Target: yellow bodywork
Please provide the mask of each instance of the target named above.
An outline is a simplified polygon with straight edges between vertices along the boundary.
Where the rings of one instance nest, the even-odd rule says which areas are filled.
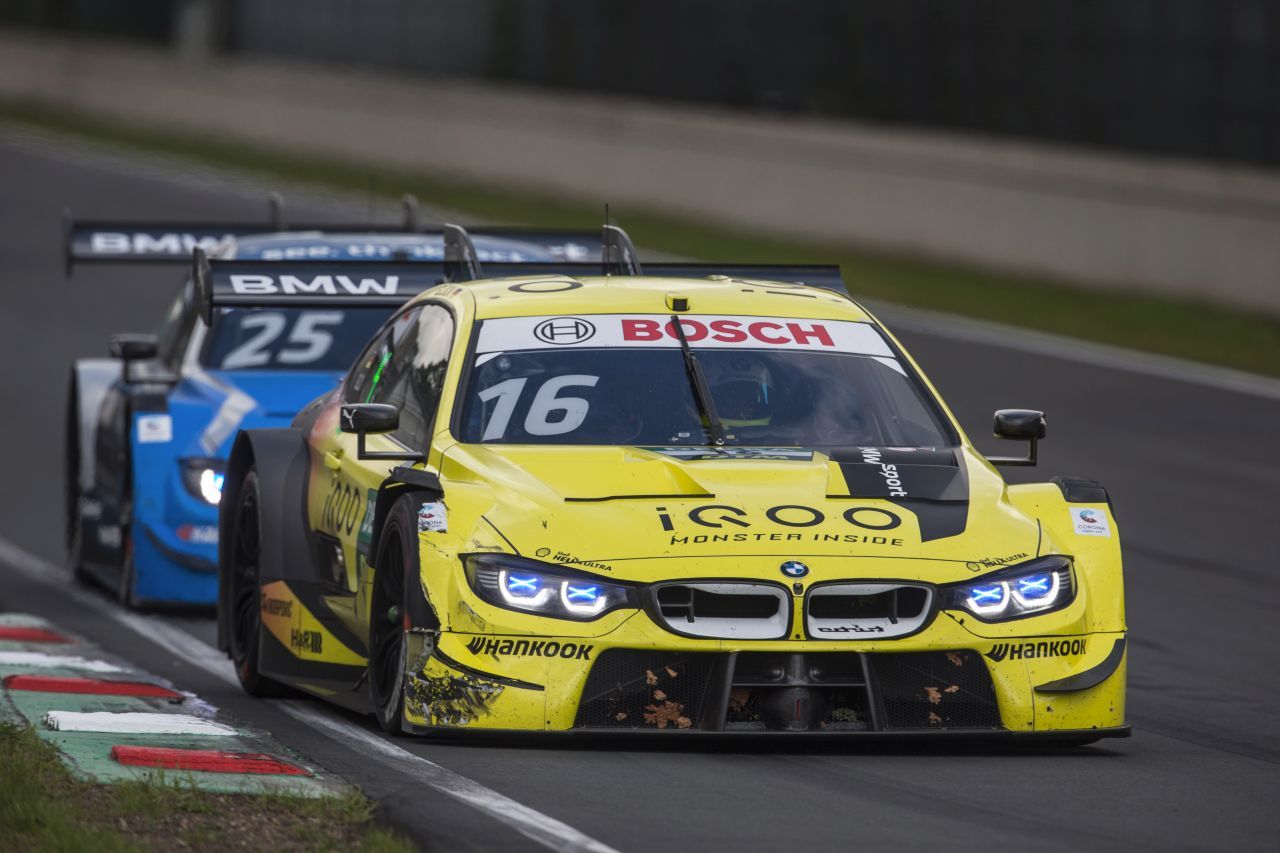
[[[448,528],[418,533],[422,588],[439,621],[438,654],[423,662],[410,688],[406,720],[413,725],[524,730],[571,730],[592,664],[612,648],[681,652],[951,652],[966,665],[987,667],[1004,728],[1014,732],[1083,731],[1124,726],[1125,662],[1097,686],[1073,692],[1037,692],[1036,687],[1099,668],[1126,635],[1118,525],[1107,504],[1069,504],[1054,483],[1010,486],[973,447],[943,402],[938,403],[959,437],[970,497],[963,532],[923,542],[914,511],[886,500],[849,498],[836,464],[820,452],[805,460],[682,460],[635,447],[462,445],[449,428],[475,322],[492,318],[623,313],[668,314],[672,294],[689,298],[689,315],[763,316],[876,324],[874,317],[840,294],[788,285],[726,280],[668,280],[637,277],[574,280],[556,277],[444,285],[416,298],[447,305],[456,319],[455,338],[425,469],[439,473]],[[649,583],[682,578],[763,580],[792,589],[793,628],[789,638],[764,641],[708,639],[676,635],[640,609],[616,610],[594,621],[575,622],[522,613],[488,604],[470,589],[459,556],[483,552],[513,553],[622,581]],[[960,610],[940,610],[918,634],[892,639],[814,640],[800,632],[802,593],[815,583],[847,579],[892,579],[939,584],[966,581],[1025,559],[1051,554],[1072,556],[1078,593],[1065,609],[1003,622],[984,622]],[[370,533],[377,493],[395,462],[357,460],[355,436],[339,432],[336,394],[310,429],[309,509],[311,529],[336,538],[343,548],[346,593],[325,601],[354,636],[368,637],[375,568],[362,557],[357,543]],[[362,663],[361,652],[346,647],[318,623],[282,582],[263,596],[292,604],[264,607],[264,626],[296,655],[336,663]],[[1083,506],[1106,519],[1107,535],[1080,535],[1073,527],[1070,508]],[[650,727],[684,728],[689,721],[655,697]],[[809,576],[794,581],[779,574],[780,562],[795,559],[808,564]],[[953,694],[945,677],[924,698],[943,710]],[[370,435],[368,450],[403,450],[384,436]],[[642,673],[658,696],[665,673]],[[722,511],[705,506],[731,507],[735,524],[725,524]],[[441,695],[463,696],[463,702],[432,702]]]

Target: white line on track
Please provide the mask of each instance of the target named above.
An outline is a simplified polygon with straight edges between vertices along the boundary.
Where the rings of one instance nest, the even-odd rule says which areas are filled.
[[[330,738],[343,742],[357,751],[444,794],[469,805],[549,849],[577,853],[616,853],[615,849],[562,822],[383,739],[326,710],[320,710],[310,702],[278,700],[270,703],[295,719]],[[6,564],[33,580],[59,589],[59,594],[130,629],[146,639],[156,643],[229,685],[239,686],[230,662],[221,652],[187,632],[157,618],[124,611],[99,596],[77,586],[67,571],[0,536],[0,563]]]

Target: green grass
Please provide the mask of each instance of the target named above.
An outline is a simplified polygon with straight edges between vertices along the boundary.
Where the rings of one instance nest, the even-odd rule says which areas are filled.
[[[127,842],[119,833],[92,825],[82,802],[75,796],[78,787],[64,768],[53,746],[40,740],[33,731],[0,725],[0,835],[8,849],[42,851],[130,851],[140,849]]]
[[[356,791],[337,798],[297,798],[274,794],[252,795],[208,794],[197,789],[188,776],[156,773],[143,780],[106,786],[78,782],[68,773],[54,746],[40,739],[31,729],[0,725],[0,846],[4,849],[77,853],[81,851],[168,851],[179,838],[188,849],[215,851],[234,846],[238,849],[265,851],[319,850],[406,853],[415,849],[393,833],[374,824],[374,804]]]
[[[1092,291],[1041,278],[1001,273],[860,250],[846,246],[812,243],[714,226],[650,210],[614,207],[613,213],[639,245],[649,249],[711,261],[840,263],[851,294],[863,298],[959,314],[1280,377],[1280,317],[1179,300],[1118,291]],[[442,175],[389,169],[373,164],[303,155],[210,136],[105,121],[42,106],[0,102],[0,116],[72,136],[261,174],[265,187],[279,181],[310,183],[367,194],[373,186],[387,199],[409,191],[433,205],[490,221],[595,228],[602,219],[602,207],[576,201],[455,180]]]

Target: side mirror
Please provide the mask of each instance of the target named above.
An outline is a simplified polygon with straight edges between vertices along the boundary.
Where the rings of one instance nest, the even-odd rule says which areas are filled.
[[[120,334],[111,337],[109,344],[109,351],[111,356],[126,362],[152,359],[156,357],[158,350],[155,336],[146,334]]]
[[[394,406],[386,404],[364,403],[362,404],[345,404],[341,406],[340,426],[341,432],[355,434],[392,432],[398,428],[399,410]]]
[[[150,360],[155,358],[158,352],[157,342],[155,336],[147,334],[119,334],[111,337],[109,344],[109,352],[112,357],[123,361],[123,377],[126,382],[132,382],[134,378],[130,367],[133,362]]]
[[[398,408],[389,404],[359,403],[341,405],[339,426],[342,432],[357,435],[357,458],[364,460],[375,460],[380,459],[404,461],[423,461],[422,453],[408,452],[367,451],[365,445],[366,435],[393,432],[398,428],[399,416]]]
[[[1033,410],[1011,409],[995,411],[993,432],[996,437],[1009,440],[1023,440],[1029,442],[1028,454],[1024,457],[988,457],[988,461],[995,465],[1014,466],[1033,466],[1037,464],[1037,442],[1046,436],[1046,420],[1043,412]]]

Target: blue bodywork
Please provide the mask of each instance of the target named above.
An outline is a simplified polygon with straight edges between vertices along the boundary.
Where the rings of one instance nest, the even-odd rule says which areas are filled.
[[[167,413],[145,412],[134,415],[130,441],[133,469],[134,502],[131,537],[133,551],[135,594],[139,600],[213,605],[217,596],[217,537],[218,507],[191,493],[184,481],[184,460],[216,460],[220,472],[238,429],[288,426],[297,412],[313,399],[335,387],[342,374],[293,371],[207,371],[184,378],[169,395]],[[156,435],[154,419],[142,430],[139,419],[169,416],[172,436],[169,441],[145,440]]]

